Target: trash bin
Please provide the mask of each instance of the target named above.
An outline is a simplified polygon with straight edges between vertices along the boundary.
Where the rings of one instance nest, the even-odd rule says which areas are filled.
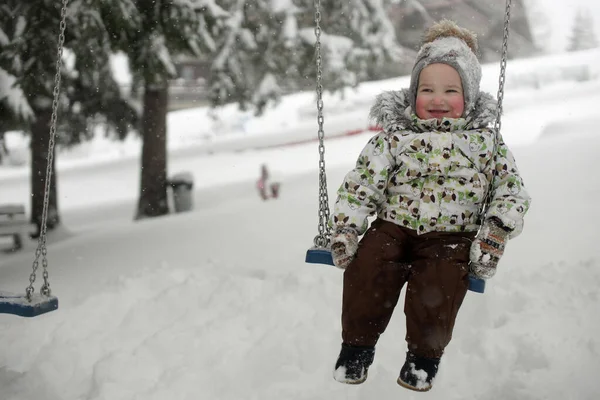
[[[173,201],[175,212],[177,213],[189,211],[193,209],[193,199],[192,195],[193,183],[193,177],[191,173],[187,172],[175,174],[169,181],[169,185],[171,186],[173,193]]]

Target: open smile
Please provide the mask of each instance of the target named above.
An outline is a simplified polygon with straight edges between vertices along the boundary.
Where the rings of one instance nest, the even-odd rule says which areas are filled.
[[[428,113],[433,116],[438,118],[443,116],[449,112],[449,110],[429,110]]]

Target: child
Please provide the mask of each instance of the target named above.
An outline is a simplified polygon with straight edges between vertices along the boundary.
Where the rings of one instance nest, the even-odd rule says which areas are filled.
[[[259,195],[263,200],[267,200],[270,198],[276,199],[279,195],[280,182],[275,180],[272,175],[268,170],[266,164],[261,164],[261,174],[259,179],[257,180],[256,185]]]
[[[500,136],[489,127],[496,117],[497,104],[490,95],[479,91],[481,68],[476,56],[477,44],[475,34],[444,19],[427,31],[412,72],[409,90],[384,92],[378,96],[370,115],[383,130],[370,140],[361,153],[355,168],[347,174],[340,188],[331,221],[333,227],[332,250],[335,265],[344,270],[342,309],[342,348],[335,367],[334,379],[344,383],[358,384],[366,380],[379,336],[385,331],[403,286],[407,282],[405,302],[407,357],[397,382],[402,386],[417,391],[430,390],[444,350],[450,341],[457,313],[467,292],[469,272],[480,278],[487,279],[493,276],[507,240],[520,234],[530,201],[512,155]],[[490,183],[493,189],[487,214],[480,215]],[[377,218],[367,231],[368,217],[376,214]]]

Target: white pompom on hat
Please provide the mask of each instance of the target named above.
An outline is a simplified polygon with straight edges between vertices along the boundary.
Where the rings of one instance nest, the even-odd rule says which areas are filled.
[[[474,108],[479,92],[481,77],[481,66],[476,55],[478,47],[476,34],[464,28],[459,27],[455,22],[448,20],[441,20],[429,28],[424,36],[423,43],[419,51],[412,71],[409,91],[410,95],[410,104],[414,113],[419,77],[421,72],[427,65],[438,63],[446,64],[452,67],[459,73],[462,83],[465,101],[465,110],[463,116],[467,116]]]

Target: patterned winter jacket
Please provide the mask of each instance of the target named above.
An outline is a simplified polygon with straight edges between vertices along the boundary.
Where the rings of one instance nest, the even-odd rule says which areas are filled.
[[[494,121],[498,104],[489,94],[480,93],[474,110],[468,118],[435,120],[423,120],[416,117],[408,103],[408,90],[386,92],[378,96],[370,115],[382,130],[371,139],[360,154],[354,169],[347,174],[340,188],[330,223],[334,229],[352,227],[362,236],[368,225],[368,217],[376,214],[380,218],[416,230],[419,234],[434,231],[460,232],[477,230],[480,209],[493,175],[492,154],[494,139],[493,129],[487,126]],[[525,189],[511,152],[498,134],[496,170],[487,218],[496,217],[511,231],[510,237],[515,237],[522,231],[523,218],[529,207],[530,198]]]

